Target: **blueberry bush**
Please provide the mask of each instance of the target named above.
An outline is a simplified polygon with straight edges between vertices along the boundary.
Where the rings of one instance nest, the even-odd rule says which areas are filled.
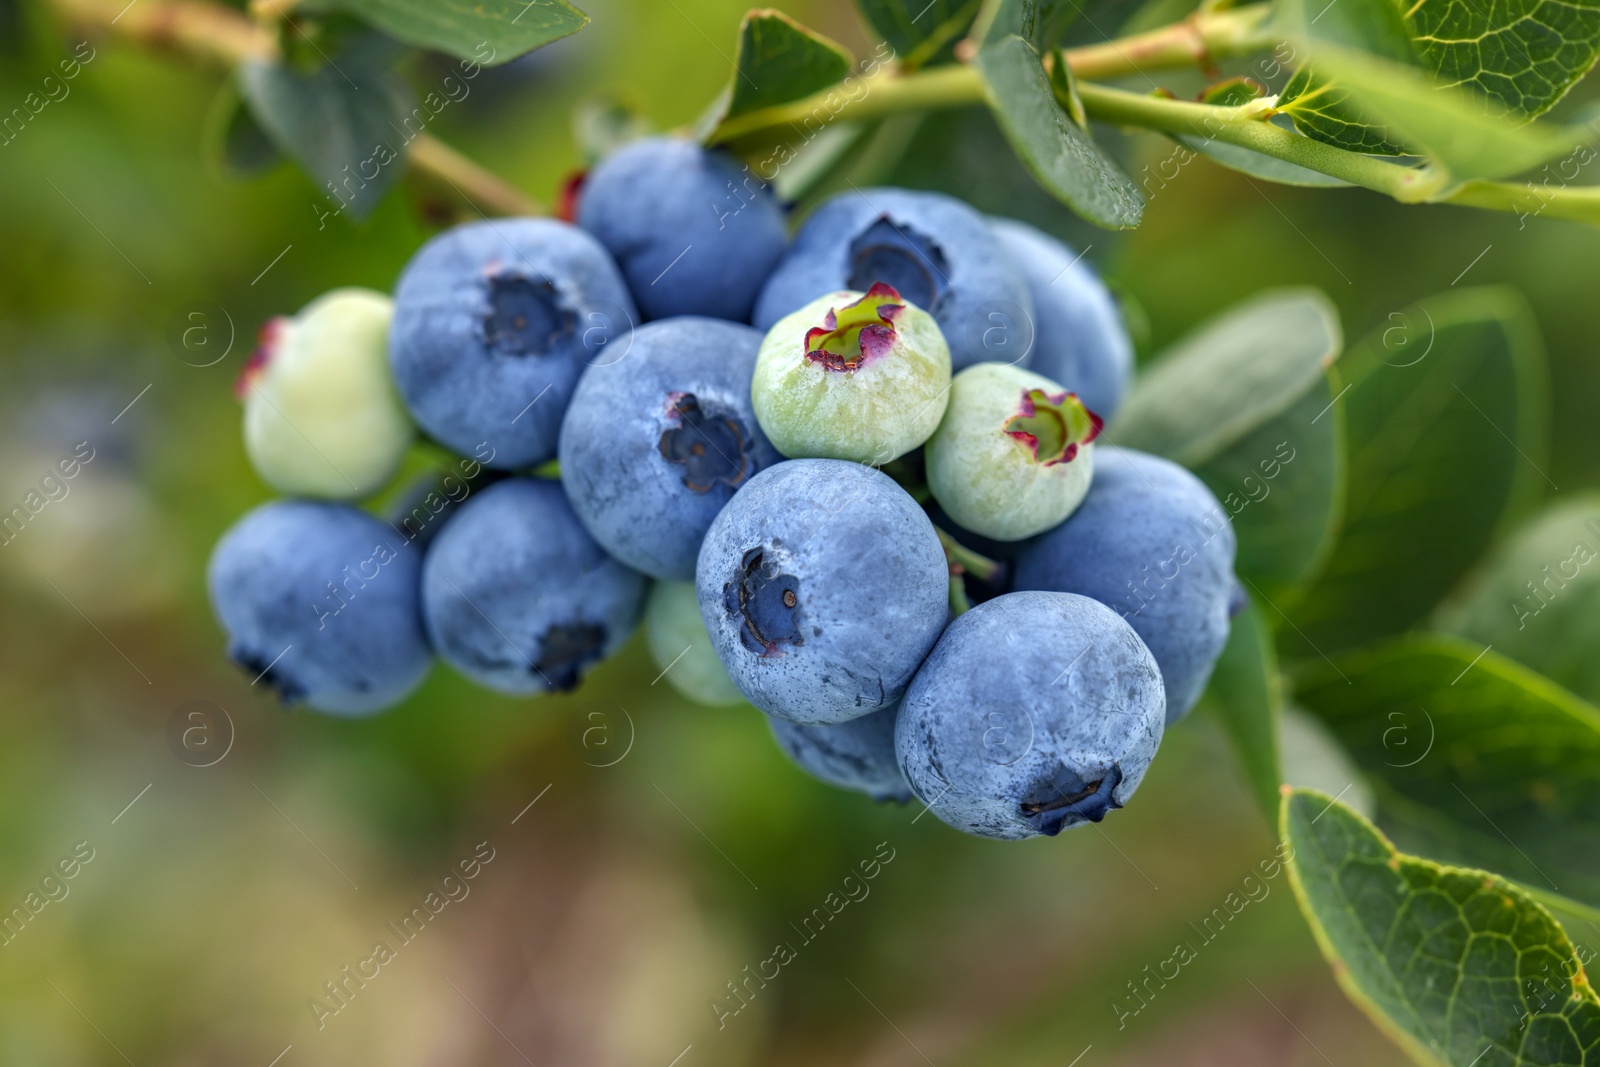
[[[228,70],[206,125],[207,150],[231,175],[278,175],[288,159],[316,189],[315,225],[360,227],[404,193],[427,229],[388,294],[346,283],[263,328],[238,385],[249,465],[279,499],[241,516],[212,551],[207,589],[231,659],[287,704],[360,720],[411,700],[437,660],[487,690],[528,697],[598,685],[638,629],[663,679],[692,703],[755,715],[797,767],[833,786],[926,811],[958,831],[1011,841],[1100,825],[1162,778],[1164,737],[1214,727],[1277,842],[1274,859],[1338,985],[1378,1029],[1416,1062],[1461,1067],[1600,1065],[1600,1002],[1584,971],[1600,928],[1599,502],[1550,480],[1552,389],[1538,319],[1513,287],[1450,285],[1397,311],[1350,345],[1330,295],[1282,278],[1149,352],[1148,312],[1107,285],[1082,255],[1140,223],[1180,170],[1201,156],[1263,189],[1331,199],[1354,186],[1393,200],[1398,220],[1437,204],[1551,221],[1591,241],[1600,195],[1577,180],[1596,154],[1600,113],[1569,94],[1600,57],[1600,5],[1160,0],[856,0],[870,48],[860,56],[779,10],[751,10],[725,48],[731,74],[693,122],[669,131],[618,97],[581,100],[571,126],[586,164],[542,202],[441,140],[428,126],[471,80],[507,76],[589,22],[568,0],[252,0],[247,11],[199,0],[52,0],[63,22]],[[1157,995],[1148,977],[1112,993],[1119,1025]],[[1064,205],[1074,246],[1025,221]],[[1138,134],[1168,139],[1155,166],[1131,167]],[[419,453],[463,490],[443,500]],[[745,1007],[712,1000],[718,1031]],[[1224,276],[1237,266],[1219,249],[1202,266]]]

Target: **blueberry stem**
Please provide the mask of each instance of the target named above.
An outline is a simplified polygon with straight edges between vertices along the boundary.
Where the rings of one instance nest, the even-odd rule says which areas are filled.
[[[972,608],[972,604],[966,591],[963,575],[952,573],[949,578],[949,604],[952,616],[959,616]]]
[[[953,579],[959,581],[961,573],[970,574],[982,581],[991,581],[998,573],[1001,567],[1000,563],[973,551],[960,544],[945,531],[934,527],[952,570]]]

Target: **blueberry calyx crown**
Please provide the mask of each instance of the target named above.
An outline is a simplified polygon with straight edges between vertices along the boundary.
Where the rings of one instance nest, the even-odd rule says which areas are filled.
[[[499,354],[507,356],[546,355],[562,340],[576,332],[576,315],[561,305],[556,288],[548,279],[533,280],[515,272],[498,270],[487,276],[488,310],[482,319],[482,336],[484,344]]]
[[[667,462],[684,466],[682,483],[694,493],[707,493],[719,483],[735,489],[749,476],[751,464],[746,451],[747,431],[733,414],[702,404],[693,393],[672,393],[668,398],[667,416],[679,423],[664,430],[659,441],[659,451]]]
[[[892,286],[910,302],[932,314],[948,287],[949,265],[942,248],[930,238],[905,225],[898,224],[886,215],[882,215],[853,240],[850,247],[850,271],[846,283],[851,289],[865,291],[873,282],[882,281]]]
[[[724,606],[730,616],[740,620],[739,634],[742,644],[749,650],[763,657],[777,655],[781,644],[803,645],[799,622],[799,581],[797,577],[780,572],[777,563],[769,558],[763,548],[754,548],[744,553],[736,580],[726,584],[724,590]]]
[[[255,650],[236,644],[228,650],[229,659],[256,683],[260,683],[268,690],[275,693],[285,707],[299,703],[308,695],[305,688],[298,680],[292,677],[280,662],[283,653],[264,655]]]
[[[1033,795],[1044,794],[1044,799],[1020,803],[1021,814],[1032,820],[1040,833],[1053,837],[1063,829],[1085,821],[1099,823],[1110,810],[1123,807],[1114,795],[1124,776],[1119,763],[1114,763],[1099,780],[1085,783],[1081,777],[1067,768],[1061,768],[1054,779],[1042,783]]]
[[[532,667],[545,681],[552,691],[569,692],[577,687],[585,669],[602,658],[608,633],[603,625],[576,620],[571,622],[554,624],[547,629],[540,639],[540,656]]]
[[[1023,391],[1018,413],[1007,420],[1001,431],[1022,443],[1032,460],[1043,467],[1073,461],[1081,447],[1093,441],[1101,431],[1104,421],[1084,405],[1073,392],[1054,394],[1038,388]]]
[[[234,390],[236,398],[243,400],[256,386],[265,373],[267,366],[283,342],[291,324],[291,319],[286,316],[276,316],[267,320],[258,331],[257,345],[248,358],[235,381]]]
[[[838,308],[830,308],[822,326],[808,330],[804,339],[804,357],[830,371],[851,372],[890,350],[897,337],[893,324],[904,309],[904,302],[897,290],[884,282],[874,282],[859,300]]]

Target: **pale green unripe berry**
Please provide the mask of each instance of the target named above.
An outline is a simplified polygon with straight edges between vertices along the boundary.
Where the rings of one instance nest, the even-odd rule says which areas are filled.
[[[710,641],[700,610],[695,583],[658,581],[651,587],[645,615],[648,644],[653,658],[672,687],[692,701],[709,706],[725,706],[743,703],[745,699],[728,676]]]
[[[952,380],[950,401],[943,419],[926,446],[926,477],[932,494],[952,520],[968,530],[999,541],[1021,540],[1059,525],[1078,507],[1092,484],[1093,441],[1101,422],[1069,392],[1040,375],[1007,364],[981,363],[965,369]]]
[[[902,300],[894,289],[880,283],[865,294],[846,290],[824,296],[780,320],[768,333],[760,349],[751,387],[752,402],[759,425],[776,448],[790,458],[821,457],[881,465],[923,444],[938,425],[948,399],[951,369],[949,349],[936,321],[926,312]]]
[[[323,294],[291,318],[276,318],[263,329],[261,344],[237,385],[245,407],[244,436],[247,454],[258,475],[274,489],[289,495],[338,499],[364,497],[381,488],[390,478],[412,440],[414,428],[393,383],[388,358],[388,338],[393,303],[385,294],[347,287]]]

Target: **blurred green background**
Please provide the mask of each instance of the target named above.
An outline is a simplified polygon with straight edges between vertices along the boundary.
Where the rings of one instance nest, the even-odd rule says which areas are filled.
[[[641,636],[572,696],[515,701],[475,688],[442,666],[406,705],[366,723],[283,712],[228,664],[204,597],[203,563],[222,530],[269,494],[246,466],[231,387],[261,323],[341,284],[387,289],[429,231],[428,190],[400,189],[364,224],[319,219],[314,186],[288,164],[248,183],[224,174],[210,145],[225,76],[112,38],[89,38],[96,58],[0,155],[0,499],[8,509],[80,440],[96,449],[86,470],[1,552],[0,906],[14,906],[80,841],[94,857],[0,953],[0,1060],[7,1064],[903,1064],[1391,1064],[1404,1060],[1338,992],[1280,876],[1138,1012],[1119,1016],[1138,984],[1276,847],[1214,722],[1197,715],[1171,732],[1137,802],[1105,824],[1019,845],[969,839],[918,813],[829,790],[785,763],[754,710],[695,708],[660,683]],[[886,180],[958,191],[986,210],[1027,216],[1079,244],[1125,298],[1145,357],[1215,311],[1270,284],[1314,283],[1338,303],[1348,337],[1386,326],[1412,301],[1455,285],[1511,282],[1533,303],[1549,350],[1555,409],[1550,477],[1564,491],[1600,484],[1595,233],[1573,225],[1444,207],[1404,208],[1369,193],[1267,187],[1198,158],[1172,173],[1170,143],[1146,135],[1116,145],[1152,198],[1141,230],[1120,235],[1087,229],[1032,187],[981,112],[963,112],[906,125],[907,153]],[[622,94],[664,128],[689,122],[726,80],[741,0],[578,0],[594,19],[584,32],[480,78],[430,129],[546,203],[580,160],[570,132],[573,105],[600,89]],[[0,111],[19,103],[84,36],[42,6],[0,4]],[[357,963],[461,861],[493,851],[471,886],[330,1017],[308,1005]],[[226,709],[232,746],[210,767],[183,762],[169,740],[178,707],[198,699]],[[848,0],[791,0],[784,10],[862,54],[871,48]],[[892,855],[869,888],[808,942],[796,927],[873,856]],[[202,305],[220,309],[217,364],[206,366],[168,339],[174,322]],[[781,941],[797,956],[720,1025],[712,1007]],[[444,68],[422,59],[409,72],[425,88]]]

